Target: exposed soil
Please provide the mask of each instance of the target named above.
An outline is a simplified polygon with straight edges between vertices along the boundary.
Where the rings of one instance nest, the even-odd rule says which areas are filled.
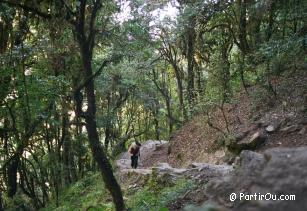
[[[307,144],[307,134],[301,135],[300,135],[297,130],[296,132],[289,133],[285,132],[281,132],[274,134],[269,135],[268,139],[262,147],[258,150],[256,150],[260,152],[265,150],[266,149],[275,147],[279,146],[280,147],[293,147],[306,146]],[[306,126],[304,126],[306,128],[306,132],[307,130]]]
[[[298,71],[293,74],[289,73],[272,81],[277,93],[276,99],[273,94],[267,92],[264,88],[257,86],[249,87],[248,94],[242,90],[232,104],[224,104],[223,110],[226,117],[230,134],[236,135],[249,131],[248,139],[260,128],[264,129],[267,125],[279,123],[281,130],[283,127],[299,124],[299,130],[292,132],[284,132],[279,130],[268,134],[268,139],[257,151],[262,151],[268,148],[277,147],[295,147],[307,145],[307,132],[300,134],[301,129],[307,125],[307,115],[306,111],[307,105],[307,71]],[[209,127],[207,115],[200,115],[191,120],[180,129],[174,133],[170,140],[170,150],[169,161],[172,166],[181,166],[186,165],[192,162],[205,162],[217,164],[223,162],[226,151],[222,146],[221,138],[224,133],[228,133],[224,116],[221,108],[212,108],[209,112],[209,118],[212,125]]]

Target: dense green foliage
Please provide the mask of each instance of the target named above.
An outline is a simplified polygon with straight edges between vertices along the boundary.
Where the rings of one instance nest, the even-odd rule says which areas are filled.
[[[189,190],[195,188],[195,183],[184,179],[181,179],[171,183],[167,178],[159,177],[154,173],[144,185],[141,190],[133,191],[129,190],[123,192],[127,200],[127,205],[130,209],[138,211],[145,210],[167,210],[165,206],[176,200],[180,196],[184,195]],[[112,204],[105,188],[100,188],[103,187],[100,175],[96,174],[89,174],[68,188],[63,192],[58,207],[53,200],[48,206],[42,210],[46,211],[51,210],[82,210],[87,209],[92,211],[97,210],[112,210],[115,208]]]
[[[140,191],[138,191],[133,195],[129,197],[128,205],[131,209],[136,211],[141,210],[139,211],[146,210],[153,210],[167,211],[166,206],[173,202],[178,198],[184,195],[188,190],[192,190],[195,186],[195,182],[191,180],[181,179],[172,182],[170,175],[158,176],[157,172],[153,171],[153,172],[146,184]]]
[[[279,96],[273,85],[277,75],[286,73],[290,74],[306,65],[307,35],[307,0],[276,0],[260,1],[256,0],[214,1],[172,1],[154,4],[149,1],[109,1],[63,0],[59,1],[45,0],[6,0],[0,2],[0,177],[0,208],[13,209],[17,207],[39,209],[45,207],[52,200],[54,207],[67,205],[72,209],[89,207],[96,195],[86,197],[80,206],[73,207],[65,196],[71,197],[78,188],[86,191],[88,180],[84,177],[90,172],[101,171],[105,183],[114,199],[119,190],[110,184],[116,184],[107,158],[114,159],[132,140],[168,139],[171,133],[196,114],[208,112],[210,107],[223,108],[224,104],[231,101],[234,94],[255,84],[261,87],[262,92],[254,97],[268,103]],[[172,187],[159,190],[159,197],[146,188],[139,193],[150,199],[154,206],[162,207],[175,196]],[[155,14],[170,5],[176,12],[170,17]],[[92,194],[106,196],[101,183]],[[130,15],[126,13],[124,20],[119,18],[124,9],[129,6]],[[136,200],[132,206],[143,206],[141,201]],[[175,187],[184,190],[186,185],[180,185]]]
[[[102,183],[101,178],[99,174],[88,174],[88,175],[74,184],[68,188],[61,194],[62,196],[59,203],[57,207],[54,200],[52,204],[51,202],[47,207],[43,209],[44,211],[53,210],[82,210],[86,209],[91,208],[90,210],[110,210],[114,209],[111,202],[106,202],[109,198],[107,192]],[[75,199],[79,198],[79,200]]]

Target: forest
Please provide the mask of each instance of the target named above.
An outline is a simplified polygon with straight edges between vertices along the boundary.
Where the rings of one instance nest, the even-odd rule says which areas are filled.
[[[191,163],[197,159],[184,157],[189,149],[191,156],[207,156],[199,150],[209,146],[204,137],[198,146],[193,141],[197,136],[195,131],[206,131],[197,127],[207,127],[209,135],[217,135],[211,146],[215,149],[222,149],[233,163],[243,150],[259,150],[277,146],[297,147],[306,151],[292,163],[307,162],[306,136],[307,106],[307,0],[127,0],[104,1],[100,0],[0,0],[0,210],[195,210],[189,207],[183,208],[186,204],[193,204],[188,195],[201,186],[189,177],[168,181],[157,169],[148,174],[142,187],[133,192],[134,183],[128,187],[127,182],[131,174],[146,174],[141,169],[120,171],[116,163],[134,141],[142,142],[141,163],[150,171],[154,157],[145,158],[154,152],[166,143],[164,163],[184,161]],[[243,121],[250,133],[261,131],[261,127],[266,127],[265,141],[260,140],[262,147],[236,142],[239,129],[234,124],[240,124],[242,129]],[[248,124],[265,116],[278,118],[286,114],[288,124],[269,124],[254,129]],[[292,211],[307,209],[307,203],[298,199]],[[249,210],[237,204],[232,207],[226,204],[224,209],[213,210]],[[153,152],[145,151],[149,139],[158,146]],[[166,192],[167,200],[157,199]],[[284,206],[270,210],[288,210]],[[245,109],[250,109],[252,114],[245,115]],[[211,163],[204,160],[198,159],[197,163]],[[253,210],[269,210],[262,207]],[[275,137],[277,141],[267,142]],[[249,99],[250,105],[243,104]],[[204,196],[199,202],[205,202]],[[273,162],[274,167],[280,166]]]

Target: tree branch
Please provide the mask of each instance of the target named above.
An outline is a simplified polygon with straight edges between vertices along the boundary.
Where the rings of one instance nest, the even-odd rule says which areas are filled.
[[[26,11],[32,12],[34,14],[39,16],[40,17],[48,19],[54,18],[53,17],[51,14],[45,13],[36,8],[34,8],[24,4],[18,3],[14,1],[1,0],[0,3],[4,3],[10,6],[17,7],[18,7],[25,10]]]
[[[122,56],[117,55],[113,55],[111,58],[104,61],[103,62],[95,73],[88,77],[79,87],[75,89],[75,92],[78,91],[82,90],[87,84],[88,86],[88,83],[96,77],[100,75],[105,66],[106,66],[110,63],[114,61],[115,61],[121,57]]]
[[[98,11],[101,6],[101,4],[100,0],[96,0],[94,4],[93,10],[91,14],[89,26],[89,34],[87,38],[87,41],[90,46],[90,48],[93,48],[94,46],[94,41],[95,31],[94,27],[97,14]]]

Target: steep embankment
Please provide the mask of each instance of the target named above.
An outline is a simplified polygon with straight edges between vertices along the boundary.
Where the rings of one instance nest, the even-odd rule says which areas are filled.
[[[225,146],[231,142],[238,148],[249,142],[257,136],[260,136],[260,140],[253,149],[260,151],[274,147],[295,147],[307,145],[307,114],[306,110],[307,106],[307,71],[296,71],[280,77],[273,81],[273,86],[276,90],[277,96],[269,93],[263,88],[259,86],[253,86],[248,89],[248,94],[244,91],[234,97],[231,104],[225,104],[223,110],[215,108],[209,111],[209,116],[205,115],[200,115],[194,118],[180,129],[174,133],[170,140],[170,149],[169,161],[171,165],[178,166],[186,165],[191,162],[195,161],[199,162],[222,163],[228,160],[227,151]],[[223,132],[227,134],[226,139]],[[238,147],[237,143],[241,144]]]

